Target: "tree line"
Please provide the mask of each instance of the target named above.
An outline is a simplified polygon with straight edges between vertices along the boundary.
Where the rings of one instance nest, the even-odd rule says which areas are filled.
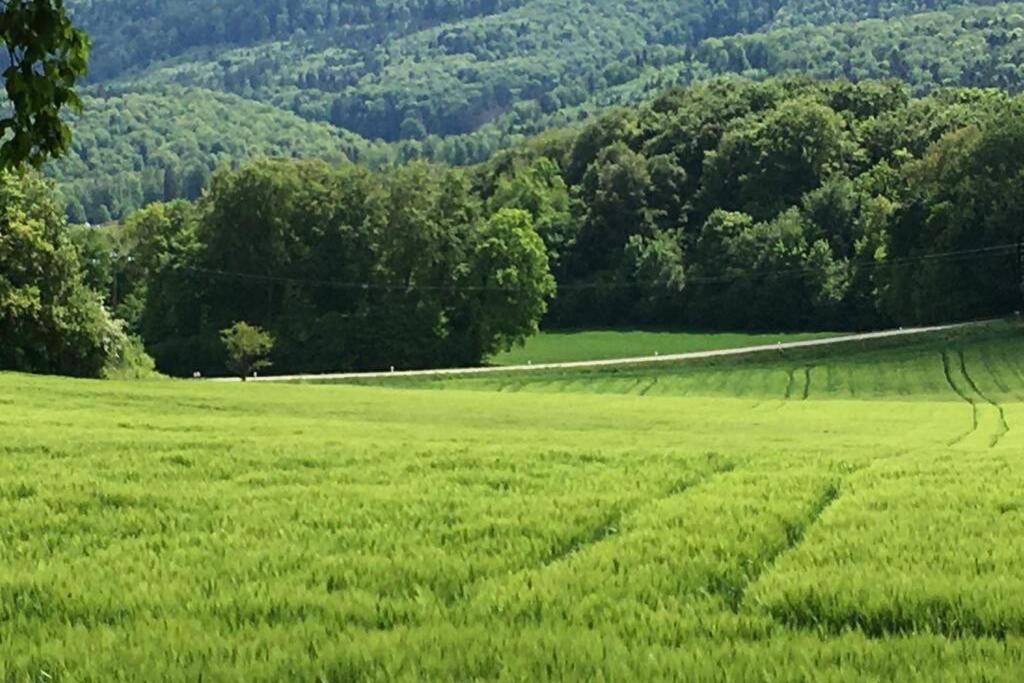
[[[105,291],[116,315],[143,338],[161,370],[177,374],[217,373],[225,366],[220,332],[240,320],[270,331],[276,341],[271,361],[280,372],[471,364],[534,333],[554,287],[544,246],[526,210],[482,201],[474,194],[465,173],[416,163],[377,173],[349,164],[340,167],[312,161],[263,160],[215,175],[209,191],[199,202],[156,203],[134,214],[122,225],[103,230],[79,229],[77,233],[84,260],[94,266],[88,276],[95,289]]]
[[[72,230],[83,286],[103,294],[108,308],[169,373],[216,372],[225,365],[220,332],[239,321],[265,328],[277,342],[271,359],[277,372],[409,368],[480,363],[492,352],[545,327],[628,326],[756,330],[857,329],[1003,315],[1019,308],[1021,293],[1017,257],[1024,207],[1018,190],[1024,173],[1024,98],[992,89],[956,88],[920,97],[899,81],[818,82],[800,77],[754,81],[732,77],[665,92],[642,106],[615,109],[585,125],[546,132],[477,166],[459,169],[417,161],[376,170],[348,162],[265,160],[214,171],[209,190],[195,201],[156,202],[117,225]]]
[[[521,149],[500,154],[483,170],[485,196],[507,181],[509,169],[553,159],[570,194],[570,227],[563,232],[554,268],[560,288],[545,324],[568,326],[643,324],[728,329],[849,329],[972,318],[1007,313],[1019,307],[1021,294],[1016,255],[1024,206],[1013,188],[1024,168],[1023,98],[991,89],[949,89],[918,98],[899,81],[817,82],[802,77],[755,82],[733,78],[669,91],[644,106],[614,110],[570,137],[544,136]]]

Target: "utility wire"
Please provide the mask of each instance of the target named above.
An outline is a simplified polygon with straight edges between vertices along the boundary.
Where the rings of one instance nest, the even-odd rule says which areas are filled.
[[[398,284],[367,282],[353,282],[248,273],[218,269],[179,265],[176,269],[217,278],[355,290],[401,292],[424,291],[518,292],[522,288],[481,285],[444,285]],[[845,262],[855,271],[870,271],[888,267],[906,267],[928,262],[957,262],[970,261],[985,257],[1016,254],[1018,243],[1009,243],[994,246],[894,258],[877,261]],[[792,269],[740,271],[711,276],[690,276],[685,279],[686,284],[726,284],[737,281],[776,278],[814,274],[821,271],[816,268],[796,268]],[[567,283],[558,285],[560,291],[574,290],[632,288],[639,286],[661,284],[654,281],[634,281],[627,282],[613,282]]]
[[[855,270],[875,270],[887,267],[903,267],[931,261],[955,262],[960,261],[970,261],[982,256],[1011,255],[1016,248],[1016,244],[931,254],[909,257],[902,257],[877,261],[845,262]],[[686,278],[687,283],[704,283],[721,284],[743,279],[766,278],[794,275],[814,274],[821,271],[817,268],[800,268],[795,269],[752,271],[733,273],[717,276],[699,276]]]

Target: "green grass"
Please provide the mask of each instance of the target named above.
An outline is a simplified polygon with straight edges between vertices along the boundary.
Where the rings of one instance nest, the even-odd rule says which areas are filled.
[[[569,332],[543,332],[528,339],[523,346],[496,355],[489,360],[494,365],[524,365],[530,363],[545,363],[623,358],[674,354],[758,345],[783,341],[796,341],[831,336],[836,333],[778,333],[756,334],[734,333],[706,333],[598,330]]]
[[[540,377],[512,390],[477,379],[436,381],[401,387],[80,381],[0,373],[0,681],[189,681],[368,680],[1017,681],[1024,660],[1024,332],[1005,323],[964,334],[736,361]],[[793,391],[787,369],[812,367],[809,391]],[[665,391],[628,389],[645,374]]]
[[[678,362],[658,362],[584,368],[497,372],[479,375],[443,375],[356,380],[348,382],[393,387],[513,392],[629,394],[649,396],[713,396],[788,401],[816,398],[888,400],[919,399],[942,401],[971,399],[976,393],[970,382],[981,382],[981,394],[1024,401],[1024,327],[1014,321],[1002,321],[957,330],[805,348]]]

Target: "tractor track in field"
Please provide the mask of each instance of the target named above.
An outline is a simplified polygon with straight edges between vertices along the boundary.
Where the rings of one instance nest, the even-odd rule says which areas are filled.
[[[974,398],[970,396],[959,387],[957,385],[953,378],[954,368],[947,350],[943,350],[941,354],[944,376],[947,384],[952,391],[962,400],[970,405],[972,412],[972,427],[968,430],[947,443],[948,446],[952,446],[957,445],[977,430],[979,425],[978,407]]]
[[[795,384],[795,369],[787,369],[787,382],[784,393],[784,399],[789,400],[792,396]]]
[[[637,391],[637,389],[642,387],[644,379],[643,377],[636,377],[633,381],[629,386],[627,390],[622,393],[628,394],[632,394]]]
[[[653,377],[638,393],[639,396],[645,396],[657,385],[658,381],[658,377]]]
[[[769,572],[782,556],[793,551],[804,539],[811,528],[818,523],[827,510],[839,499],[843,482],[862,467],[858,468],[830,482],[824,488],[811,509],[806,519],[798,523],[787,526],[785,539],[783,543],[774,548],[759,561],[741,586],[730,586],[723,596],[732,611],[737,614],[742,608],[748,591],[765,573]]]
[[[726,461],[715,464],[708,470],[690,478],[685,478],[677,480],[651,497],[618,506],[603,517],[599,523],[570,539],[559,544],[537,562],[523,565],[510,569],[506,574],[483,577],[464,585],[460,597],[446,602],[446,609],[454,610],[475,598],[469,593],[476,593],[482,585],[503,581],[509,576],[526,572],[542,571],[574,556],[592,549],[619,536],[622,530],[622,523],[624,519],[642,509],[669,498],[681,495],[720,476],[734,471],[738,464],[733,461]]]
[[[943,371],[947,385],[960,399],[971,406],[972,414],[972,428],[947,443],[950,447],[959,444],[980,429],[982,413],[982,407],[994,409],[998,417],[998,426],[989,439],[989,447],[995,447],[1010,430],[1004,407],[980,388],[968,370],[965,354],[962,349],[957,349],[955,359],[951,350],[942,350]],[[964,383],[962,387],[958,381]]]
[[[643,508],[657,503],[665,499],[680,495],[700,485],[705,484],[719,476],[734,471],[737,464],[729,460],[715,465],[709,470],[697,476],[678,480],[653,496],[616,509],[605,518],[602,523],[583,535],[583,541],[576,539],[566,543],[543,559],[539,566],[541,568],[552,565],[618,534],[621,528],[621,522],[629,515]]]
[[[981,358],[981,362],[987,377],[991,379],[1000,393],[1012,396],[1015,400],[1021,400],[1021,396],[1016,393],[1004,380],[1000,373],[993,365],[991,357],[988,353],[982,353]],[[1005,370],[1012,375],[1016,374],[1012,368]]]
[[[540,566],[547,566],[558,562],[586,548],[597,544],[606,539],[619,533],[622,519],[636,508],[635,506],[623,506],[613,511],[602,519],[600,524],[593,527],[579,537],[571,539],[563,543],[541,559]]]
[[[787,370],[787,381],[783,398],[785,400],[796,400],[805,401],[809,399],[812,378],[811,373],[817,366],[813,366],[795,367]],[[797,388],[798,380],[800,385],[799,389]],[[797,378],[799,372],[799,381]]]
[[[1002,359],[1009,372],[1022,384],[1024,384],[1024,371],[1018,363],[1013,359],[1003,356]],[[1018,391],[1014,391],[1013,394],[1015,399],[1019,401],[1024,401],[1024,392]],[[990,374],[994,376],[998,374],[989,367]]]
[[[978,322],[900,329],[847,335],[800,341],[664,355],[522,365],[473,367],[427,370],[357,372],[250,377],[249,382],[297,382],[338,381],[408,377],[446,377],[509,373],[524,374],[548,370],[558,370],[647,365],[760,354],[799,349],[831,346],[855,342],[920,335],[957,329],[983,323]],[[241,382],[238,377],[226,378],[213,378],[208,381],[229,382]]]
[[[807,366],[803,368],[803,384],[801,400],[805,401],[809,398],[811,385],[811,372],[817,366]]]
[[[994,407],[998,412],[1001,431],[993,435],[990,441],[990,447],[994,447],[1010,430],[1005,411],[1002,405],[991,398],[979,388],[967,369],[965,354],[962,349],[958,351],[961,371],[966,381],[974,393],[986,403]]]

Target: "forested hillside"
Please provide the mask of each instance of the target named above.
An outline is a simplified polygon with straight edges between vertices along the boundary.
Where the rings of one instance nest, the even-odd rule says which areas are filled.
[[[293,0],[128,2],[109,0],[76,0],[71,3],[77,20],[91,33],[94,44],[86,110],[74,125],[79,138],[74,155],[49,169],[63,187],[70,216],[95,222],[122,215],[150,200],[160,175],[191,176],[196,183],[168,183],[162,198],[193,196],[198,182],[220,165],[264,154],[335,159],[355,156],[375,164],[421,157],[459,165],[477,162],[546,128],[581,121],[613,104],[636,102],[665,87],[735,72],[757,79],[786,72],[855,79],[896,77],[921,95],[942,86],[993,85],[1017,91],[1024,82],[1020,53],[1024,43],[1024,3],[899,0],[784,0],[711,3],[700,0],[641,0],[629,3],[606,0],[371,1]],[[140,123],[130,136],[110,135],[111,123],[132,120],[132,95],[144,95],[147,109],[164,112],[159,124]],[[150,125],[159,153],[140,134]]]
[[[918,97],[899,81],[817,81],[802,76],[756,81],[733,76],[663,93],[644,105],[614,109],[581,126],[550,131],[465,170],[415,162],[373,171],[356,164],[266,160],[214,172],[210,189],[196,202],[155,203],[115,227],[75,231],[89,287],[107,294],[107,304],[130,332],[140,335],[162,370],[174,373],[217,372],[224,364],[218,333],[240,319],[267,329],[279,340],[272,359],[277,372],[470,365],[530,335],[541,322],[549,329],[642,326],[766,330],[863,329],[1006,315],[1022,305],[1018,252],[1024,208],[1024,98],[993,89],[961,88]]]
[[[307,121],[294,114],[233,95],[200,89],[169,86],[159,90],[104,97],[90,97],[85,100],[86,113],[78,120],[71,153],[59,163],[69,219],[75,222],[106,222],[126,208],[177,198],[196,199],[209,182],[212,171],[217,165],[256,156],[291,157],[316,157],[337,163],[358,159],[365,144],[356,136],[326,124]],[[98,174],[96,169],[117,169],[116,173]]]
[[[169,2],[154,2],[143,0],[70,0],[75,16],[94,36],[94,44],[99,53],[93,64],[95,76],[105,78],[145,66],[154,61],[176,56],[191,48],[231,45],[248,45],[275,39],[287,39],[306,32],[329,32],[338,44],[354,47],[366,47],[423,27],[502,11],[522,4],[527,0],[484,0],[480,2],[453,0],[433,0],[425,3],[402,0],[220,0],[214,2],[199,0],[173,0]]]

